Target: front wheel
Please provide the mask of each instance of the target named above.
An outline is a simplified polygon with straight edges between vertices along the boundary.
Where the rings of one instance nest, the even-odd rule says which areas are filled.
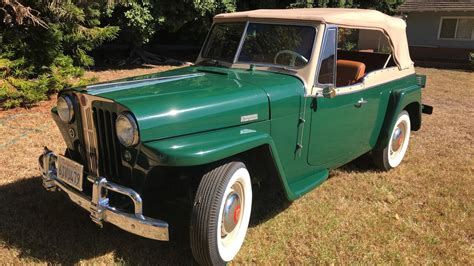
[[[249,173],[245,166],[242,162],[230,162],[217,167],[205,174],[200,183],[195,198],[191,217],[190,234],[191,247],[193,255],[197,262],[202,265],[221,265],[232,260],[241,248],[246,234],[250,218],[252,201],[252,192],[251,181]]]
[[[396,123],[392,129],[390,139],[388,145],[382,150],[377,150],[373,151],[372,155],[374,162],[376,166],[383,170],[389,170],[398,166],[401,162],[405,154],[408,147],[410,137],[411,127],[410,118],[408,112],[404,110],[398,115]]]

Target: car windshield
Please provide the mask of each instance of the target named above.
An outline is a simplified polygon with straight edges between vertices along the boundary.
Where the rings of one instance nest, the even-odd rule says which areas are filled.
[[[219,60],[227,62],[232,63],[239,46],[240,40],[245,28],[245,22],[239,23],[227,23],[215,24],[212,29],[207,40],[202,53],[202,57],[205,58]]]
[[[307,64],[311,56],[313,44],[316,32],[315,28],[310,26],[288,25],[257,23],[249,23],[245,32],[245,23],[220,23],[214,25],[204,47],[202,54],[202,58],[224,61],[230,63],[234,63],[234,58],[239,52],[237,62],[259,64],[278,65],[292,67],[299,67]],[[243,33],[244,35],[243,42],[240,44]]]

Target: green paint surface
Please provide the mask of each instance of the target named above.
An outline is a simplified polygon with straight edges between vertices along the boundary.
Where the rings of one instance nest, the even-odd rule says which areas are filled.
[[[88,93],[113,100],[128,109],[136,117],[140,131],[141,149],[145,151],[148,158],[158,165],[169,166],[189,166],[206,164],[223,159],[259,146],[266,146],[271,154],[288,198],[294,200],[321,183],[327,178],[329,170],[340,166],[375,148],[383,146],[397,114],[410,103],[421,103],[421,91],[413,75],[358,92],[337,96],[331,99],[319,97],[305,97],[303,82],[294,76],[278,73],[214,67],[194,66],[90,87]],[[355,106],[362,99],[368,102],[360,107]]]

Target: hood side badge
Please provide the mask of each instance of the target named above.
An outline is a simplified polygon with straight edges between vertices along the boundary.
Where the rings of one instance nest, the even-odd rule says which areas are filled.
[[[241,116],[241,123],[257,120],[258,120],[258,114],[251,114],[249,115]]]

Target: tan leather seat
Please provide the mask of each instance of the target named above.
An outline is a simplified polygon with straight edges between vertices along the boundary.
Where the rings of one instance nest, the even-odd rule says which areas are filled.
[[[337,79],[336,86],[338,87],[351,85],[359,82],[361,78],[365,75],[365,71],[366,67],[365,64],[360,62],[347,60],[337,60]]]

